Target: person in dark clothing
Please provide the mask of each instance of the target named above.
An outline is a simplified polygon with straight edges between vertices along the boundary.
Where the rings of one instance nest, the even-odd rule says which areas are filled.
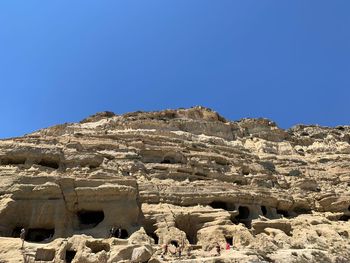
[[[118,226],[118,227],[115,232],[115,237],[117,238],[121,238],[122,234],[122,231],[121,226]]]
[[[109,237],[111,237],[109,238],[114,237],[115,233],[116,230],[114,226],[110,229]]]

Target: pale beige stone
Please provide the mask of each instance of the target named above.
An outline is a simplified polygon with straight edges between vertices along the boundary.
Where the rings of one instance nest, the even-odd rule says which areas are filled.
[[[73,263],[114,262],[203,262],[350,262],[350,126],[327,127],[298,125],[288,130],[279,129],[274,122],[266,119],[243,119],[232,123],[212,110],[199,106],[188,109],[168,110],[153,112],[139,112],[117,115],[110,112],[98,113],[78,123],[69,123],[40,130],[22,137],[0,140],[0,262],[64,262],[69,260]],[[23,249],[18,235],[23,226],[28,234]],[[162,247],[167,242],[170,252],[161,259]],[[180,259],[174,245],[183,247]],[[216,243],[221,247],[221,256],[216,256]],[[232,249],[225,250],[226,241],[233,243]],[[109,233],[113,226],[116,231],[112,238]]]

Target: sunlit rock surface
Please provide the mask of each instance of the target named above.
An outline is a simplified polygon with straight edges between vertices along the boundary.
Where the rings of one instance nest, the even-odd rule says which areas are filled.
[[[265,119],[243,119],[232,123],[212,110],[202,107],[188,109],[168,110],[156,112],[138,112],[120,115],[109,112],[98,113],[79,122],[54,126],[20,137],[0,141],[0,237],[0,262],[121,262],[337,262],[350,262],[350,126],[327,127],[298,125],[288,130],[279,129],[273,121]],[[22,227],[26,229],[26,240],[22,249],[19,234]],[[161,258],[163,244],[168,244],[168,253]],[[183,247],[180,259],[175,247]],[[222,248],[219,256],[216,251],[217,243]],[[225,249],[227,242],[233,246],[229,251]]]

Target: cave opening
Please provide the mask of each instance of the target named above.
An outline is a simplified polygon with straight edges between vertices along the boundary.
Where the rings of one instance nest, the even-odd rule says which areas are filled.
[[[267,215],[267,210],[266,206],[261,206],[261,210],[264,217],[265,216]]]
[[[82,210],[77,213],[79,224],[80,229],[84,229],[93,228],[97,226],[98,224],[104,220],[104,212],[102,211],[92,211]]]
[[[181,216],[177,216],[175,220],[175,227],[184,232],[185,232],[187,240],[188,240],[190,244],[194,244],[193,245],[197,243],[197,233],[199,228],[198,225],[197,218],[193,216],[189,215],[179,215]]]
[[[48,159],[42,159],[38,164],[38,165],[51,168],[54,169],[58,169],[59,167],[59,163],[56,161]]]
[[[237,222],[240,223],[244,224],[247,228],[251,228],[251,219],[249,218],[250,212],[249,208],[245,206],[239,206],[239,210],[238,208],[239,213],[236,217]]]
[[[120,238],[123,239],[127,239],[129,236],[128,231],[125,229],[121,229],[121,231]]]
[[[159,238],[157,234],[155,233],[157,229],[156,222],[156,220],[154,219],[145,219],[143,223],[143,226],[147,235],[151,237],[154,241],[156,245],[157,244],[159,243]]]
[[[231,236],[225,236],[226,243],[227,243],[232,246],[233,244],[233,237]]]
[[[76,254],[76,251],[74,250],[66,250],[65,255],[65,262],[67,263],[71,263],[73,260]]]
[[[179,245],[177,240],[171,240],[170,243],[171,244],[176,247],[180,246]]]
[[[180,153],[167,153],[166,155],[162,157],[161,163],[168,164],[173,164],[182,163],[184,162],[183,157]]]
[[[29,228],[26,234],[25,239],[26,241],[33,242],[38,242],[49,241],[54,235],[55,231],[54,229],[36,228]]]
[[[221,201],[214,201],[209,204],[209,206],[210,206],[215,209],[222,209],[228,211],[234,211],[236,209],[236,205],[234,203]]]
[[[279,209],[277,209],[276,212],[284,217],[286,217],[286,218],[290,216],[289,212],[285,210]]]
[[[156,233],[150,233],[149,236],[154,240],[155,244],[159,244],[159,238]]]
[[[350,211],[350,206],[349,204],[348,211]]]
[[[239,219],[248,219],[250,214],[249,208],[245,206],[239,206],[239,210],[238,208],[239,213],[237,217]]]
[[[92,169],[90,170],[98,168],[100,166],[96,165],[89,165],[88,167],[90,168],[88,169]]]
[[[219,201],[214,201],[212,202],[208,205],[215,209],[222,209],[227,210],[227,204],[225,202]]]
[[[341,221],[349,221],[350,217],[349,215],[343,215],[338,219]]]
[[[250,174],[250,170],[249,167],[243,166],[241,170],[243,176],[244,175],[249,175]]]

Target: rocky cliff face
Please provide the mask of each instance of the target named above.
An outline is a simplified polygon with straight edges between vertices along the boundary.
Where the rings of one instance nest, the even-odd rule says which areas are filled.
[[[0,140],[0,245],[0,262],[131,262],[160,262],[164,261],[191,262],[350,262],[350,126],[339,126],[334,128],[300,125],[287,130],[279,129],[274,122],[266,119],[245,119],[235,122],[230,122],[212,110],[200,106],[188,109],[168,110],[156,112],[137,112],[119,116],[109,112],[98,113],[78,123],[65,124],[43,129],[23,137]],[[19,234],[23,227],[26,231],[26,241],[22,250]],[[169,244],[165,259],[160,258],[161,244]],[[181,258],[171,254],[177,247],[183,247]],[[215,256],[217,243],[222,249],[220,256]],[[224,250],[225,243],[233,244],[233,249]]]

